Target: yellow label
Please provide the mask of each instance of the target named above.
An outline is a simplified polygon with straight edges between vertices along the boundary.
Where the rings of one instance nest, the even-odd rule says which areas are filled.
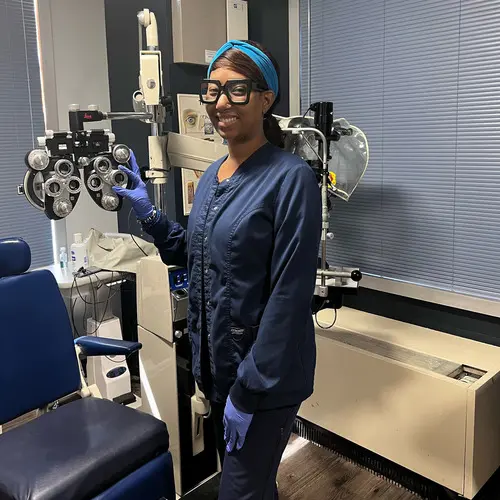
[[[329,172],[329,176],[331,184],[334,186],[336,186],[336,174],[333,172]]]

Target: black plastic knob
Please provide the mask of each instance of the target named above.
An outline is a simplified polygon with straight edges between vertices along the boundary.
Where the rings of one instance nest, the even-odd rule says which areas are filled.
[[[174,101],[172,96],[169,92],[167,95],[161,97],[161,103],[164,107],[167,113],[172,113],[174,109]]]
[[[355,270],[351,272],[351,279],[356,282],[359,282],[362,278],[362,274],[359,270]]]

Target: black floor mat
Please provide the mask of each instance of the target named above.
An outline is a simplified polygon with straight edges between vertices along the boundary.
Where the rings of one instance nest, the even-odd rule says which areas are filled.
[[[219,488],[220,480],[220,473],[198,487],[193,491],[183,496],[181,500],[217,500]]]

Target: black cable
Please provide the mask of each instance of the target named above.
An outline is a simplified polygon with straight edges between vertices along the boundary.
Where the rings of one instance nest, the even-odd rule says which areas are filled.
[[[85,335],[88,335],[87,330],[88,323],[87,325],[86,322],[87,306],[87,302],[84,302],[84,310],[83,314],[82,319],[83,330]],[[78,290],[78,284],[77,286],[77,292]]]
[[[101,304],[106,302],[110,299],[108,297],[107,299],[100,301],[94,301],[90,302],[85,299],[80,292],[78,283],[76,281],[76,276],[74,279],[74,284],[76,284],[76,289],[80,299],[84,304],[88,305],[92,305]],[[81,278],[89,278],[90,284],[93,285],[91,278],[91,276],[94,276],[99,282],[97,285],[96,289],[98,290],[104,285],[100,279],[95,275],[87,275],[89,276],[84,276]]]
[[[178,308],[177,301],[173,300],[172,302],[174,306],[173,309],[174,309],[174,313],[172,322],[174,323],[176,322],[177,310]]]
[[[93,285],[91,275],[88,275],[92,291],[93,301],[91,302],[85,300],[80,292],[76,281],[76,277],[74,278],[70,295],[70,301],[72,301],[73,286],[76,284],[77,291],[80,298],[84,303],[83,327],[87,335],[95,335],[99,337],[97,333],[104,320],[111,299],[119,292],[117,291],[111,294],[111,286],[109,286],[109,290],[108,297],[102,301],[96,301],[95,291],[100,289],[103,284],[98,276],[94,276],[98,282],[96,289]],[[93,305],[94,309],[94,317],[97,323],[97,326],[93,332],[87,332],[85,325],[85,318],[87,305]],[[134,208],[130,208],[127,220],[128,231],[134,243],[145,256],[149,256],[140,245],[139,245],[131,231],[130,226],[130,217]],[[105,302],[104,312],[100,320],[98,320],[96,306]],[[72,321],[76,333],[78,333],[74,319],[74,308],[77,298],[71,305]],[[112,362],[118,364],[128,359],[132,354],[125,356],[125,360],[116,361],[105,354],[105,358]],[[112,251],[101,246],[97,242],[97,246],[101,249],[107,252]],[[113,271],[111,271],[111,283],[114,281],[113,276]],[[90,229],[96,231],[95,227]]]
[[[142,248],[135,239],[135,238],[130,229],[130,216],[133,210],[134,209],[130,209],[128,216],[128,224],[127,222],[128,228],[128,233],[131,237],[135,244],[141,251],[145,256],[149,256],[148,255]],[[101,246],[97,243],[96,242],[97,247],[107,252],[111,252],[113,250],[111,249],[107,249]],[[95,231],[95,228],[91,228],[91,229]]]
[[[93,285],[92,279],[90,275],[89,277],[90,286],[91,290],[93,299],[93,314],[97,322],[97,305],[96,303],[97,299],[96,292],[98,291]],[[98,326],[96,330],[96,336],[98,336],[97,333],[98,329],[102,323],[107,307],[110,296],[111,290],[111,288],[109,288],[108,297],[105,304],[105,311]]]
[[[335,324],[337,319],[337,310],[335,307],[334,312],[334,319],[331,325],[327,326],[323,325],[320,324],[317,317],[318,312],[314,315],[316,323],[318,327],[324,329],[328,329],[332,328]]]
[[[127,355],[123,355],[124,357],[124,359],[122,360],[115,360],[106,355],[103,356],[110,361],[116,364],[120,364],[127,360],[130,357],[134,354],[136,353],[134,352],[131,353]]]
[[[76,287],[79,297],[85,305],[83,317],[83,328],[87,335],[94,335],[103,322],[110,301],[118,292],[118,291],[111,293],[111,285],[109,288],[108,296],[105,300],[97,301],[96,298],[95,291],[102,287],[103,285],[102,281],[97,277],[99,283],[97,287],[95,287],[89,275],[90,284],[91,284],[93,298],[94,300],[90,302],[85,299],[80,292],[78,283],[75,276],[71,287],[70,296],[70,308],[73,326],[78,334],[78,330],[75,323],[74,314],[74,310],[78,297],[73,302],[73,291],[76,285]],[[94,316],[99,325],[94,332],[87,332],[85,325],[85,318],[87,305],[90,305],[94,307]],[[97,312],[96,305],[106,303],[101,320],[97,319]],[[111,271],[111,281],[114,282],[114,271]]]
[[[97,333],[103,322],[106,315],[107,309],[110,303],[111,299],[119,292],[115,291],[112,295],[111,292],[111,288],[113,281],[114,283],[113,271],[111,271],[111,283],[109,286],[109,290],[108,297],[105,302],[106,303],[101,319],[97,321],[97,311],[95,306],[98,302],[94,302],[94,315],[98,324],[94,332],[90,333],[90,335],[96,334],[96,337],[100,337]],[[124,360],[115,360],[107,355],[103,356],[111,362],[116,364],[120,364],[127,360],[133,353],[124,356]],[[92,288],[94,296],[95,301],[95,289],[93,286]],[[97,276],[96,278],[100,281],[100,280]]]
[[[98,324],[96,328],[93,332],[86,334],[89,335],[96,335],[96,337],[100,337],[97,333],[106,315],[107,310],[110,301],[114,294],[112,295],[111,287],[109,287],[108,298],[104,301],[105,305],[104,310],[100,321],[97,317],[97,311],[96,306],[97,304],[95,298],[95,290],[93,286],[91,286],[94,299],[93,305],[94,307],[94,315],[95,319]],[[111,271],[111,282],[113,282],[113,271]],[[92,280],[91,283],[92,285]]]
[[[99,290],[104,284],[99,277],[97,273],[93,274],[89,274],[88,276],[91,283],[91,278],[94,277],[97,281],[98,282],[97,286],[97,290]]]
[[[77,337],[81,336],[76,325],[75,317],[74,316],[75,306],[77,302],[78,298],[77,296],[73,301],[73,292],[76,284],[77,291],[81,299],[85,304],[84,311],[82,318],[82,324],[84,333],[86,336],[86,330],[85,321],[87,302],[82,296],[78,288],[77,279],[75,275],[74,276],[70,291],[70,310],[71,322],[74,330]]]
[[[128,228],[128,232],[136,245],[141,251],[145,256],[149,256],[148,255],[142,248],[135,239],[135,238],[131,231],[130,222],[130,217],[132,213],[133,209],[132,207],[129,212],[127,222]]]
[[[102,301],[97,301],[96,298],[95,291],[102,286],[102,282],[99,277],[95,276],[99,283],[97,288],[93,286],[92,279],[88,276],[91,284],[93,299],[95,299],[91,302],[86,301],[82,296],[79,290],[75,276],[72,286],[72,290],[75,284],[80,297],[83,301],[85,305],[84,309],[83,320],[82,318],[84,329],[87,335],[94,335],[99,339],[98,331],[102,324],[106,315],[107,309],[111,300],[118,292],[111,293],[111,285],[109,287],[109,291],[107,299]],[[85,321],[87,304],[94,306],[94,316],[97,326],[93,332],[87,332],[85,326]],[[120,364],[127,360],[133,353],[128,354],[130,355],[124,355],[124,360],[115,360],[107,355],[104,355],[105,358],[116,364]],[[100,320],[97,317],[97,312],[96,305],[102,303],[106,303],[102,316]],[[76,326],[74,323],[74,306],[77,299],[73,302],[72,319],[76,332],[77,330]],[[111,271],[111,283],[114,281],[113,271]],[[72,294],[71,290],[70,296]]]
[[[111,249],[107,249],[101,246],[97,243],[96,244],[98,247],[99,248],[107,252],[113,251]],[[95,232],[97,231],[96,229],[92,227],[91,230]]]
[[[70,310],[71,322],[76,335],[78,337],[80,336],[78,330],[76,326],[74,315],[74,309],[77,299],[75,298],[74,302],[73,299],[73,292],[74,286],[76,282],[76,277],[74,277],[73,283],[72,283],[70,291]]]
[[[76,297],[73,301],[73,294],[75,286],[76,285],[77,290],[80,297],[83,301],[85,305],[84,312],[82,319],[82,323],[84,334],[86,334],[85,319],[87,302],[83,298],[78,288],[77,280],[75,275],[70,290],[70,315],[71,323],[77,337],[81,336],[76,324],[74,313],[76,304],[79,297]]]

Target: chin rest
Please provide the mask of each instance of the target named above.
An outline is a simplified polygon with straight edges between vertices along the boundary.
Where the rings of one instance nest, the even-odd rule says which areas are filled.
[[[82,379],[68,314],[56,280],[48,270],[27,272],[31,263],[29,246],[21,238],[0,239],[0,386],[3,392],[0,407],[0,425],[33,410],[44,408],[77,392],[82,398],[67,403],[21,426],[0,434],[0,500],[175,500],[172,460],[168,451],[169,437],[165,423],[151,416],[107,400],[87,397],[91,391]],[[141,348],[141,344],[92,337],[77,340],[78,347],[88,355],[129,354]]]

